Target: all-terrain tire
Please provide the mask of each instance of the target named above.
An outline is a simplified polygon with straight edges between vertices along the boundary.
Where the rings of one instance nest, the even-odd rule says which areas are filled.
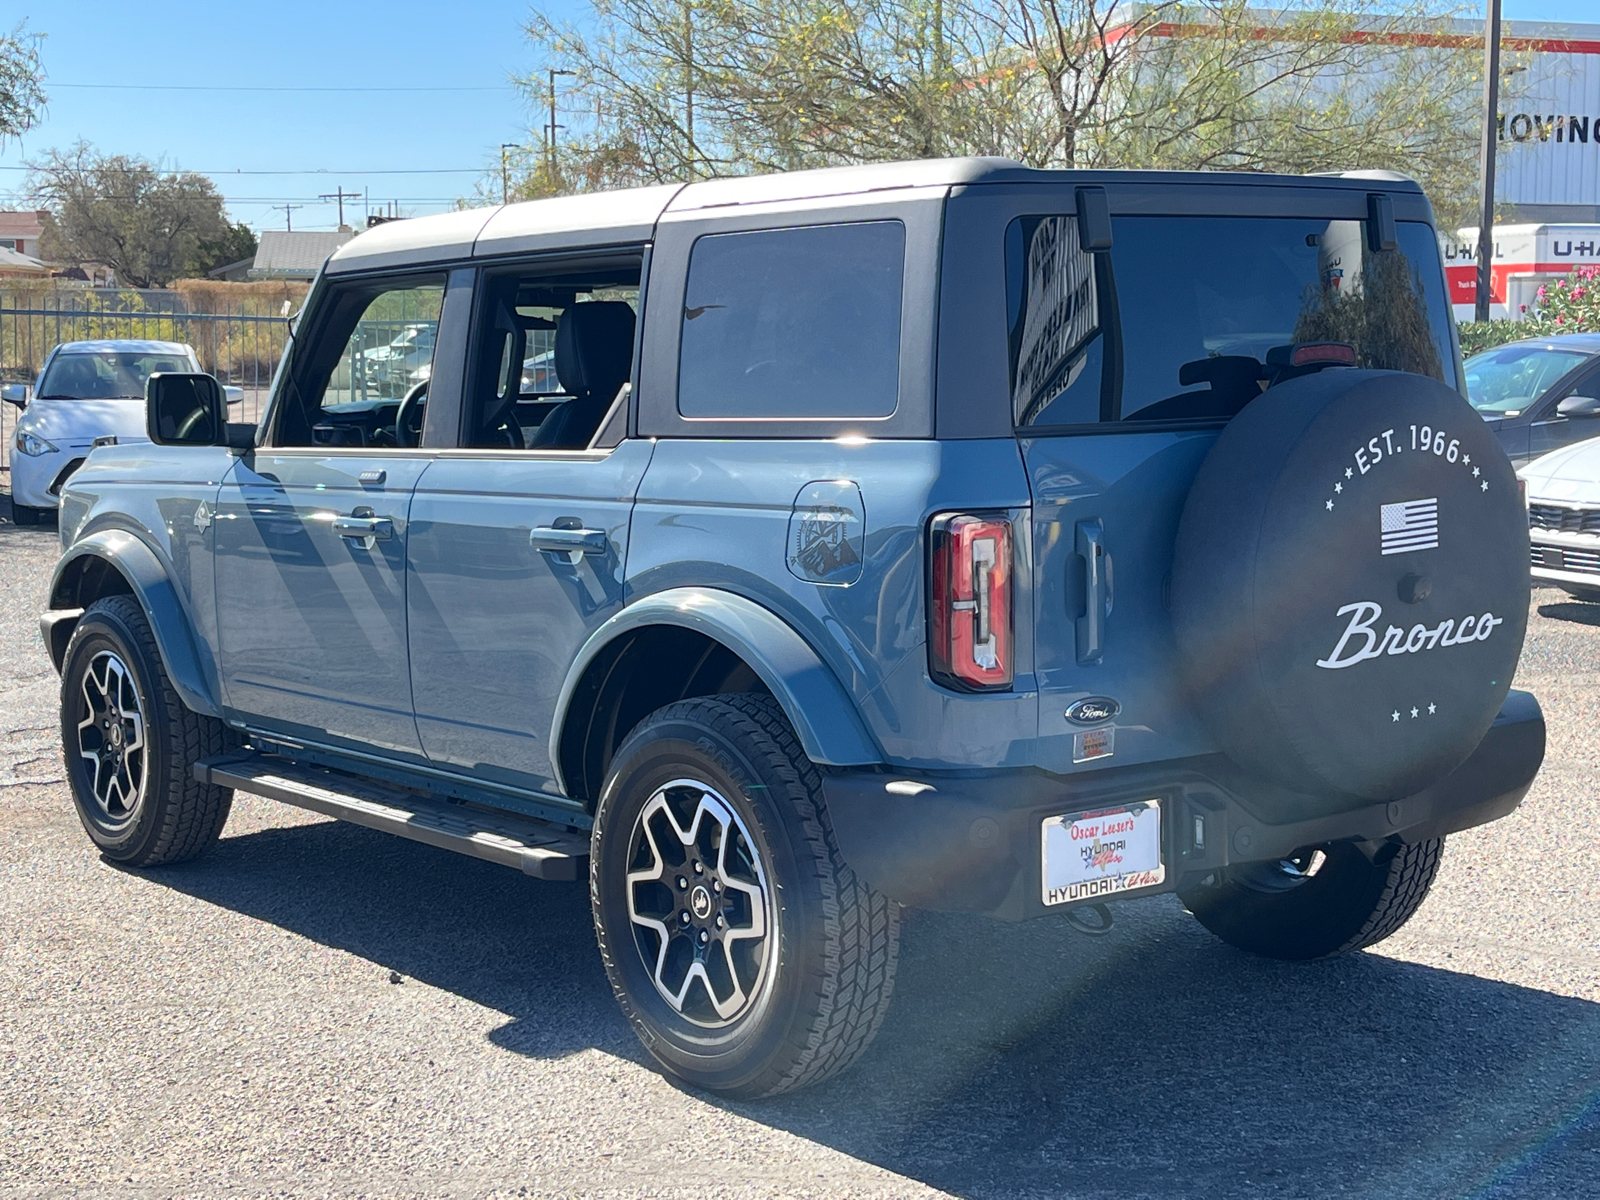
[[[1268,958],[1306,960],[1342,955],[1371,946],[1394,934],[1414,915],[1426,897],[1440,865],[1444,841],[1443,837],[1408,845],[1387,848],[1372,860],[1352,843],[1337,843],[1323,848],[1326,858],[1317,874],[1297,880],[1274,864],[1247,864],[1223,869],[1210,883],[1179,889],[1180,899],[1206,928],[1233,946]]]
[[[616,998],[643,1044],[668,1072],[693,1085],[737,1099],[763,1097],[813,1084],[844,1069],[865,1051],[884,1019],[891,997],[898,952],[899,906],[866,886],[842,859],[824,801],[819,770],[806,756],[779,706],[767,695],[727,694],[674,703],[645,718],[628,737],[613,760],[596,814],[591,857],[591,897],[601,955]],[[750,943],[732,943],[735,924],[753,928],[757,893],[771,917],[758,961]],[[716,882],[718,897],[739,909],[700,911],[700,880]],[[670,935],[658,934],[638,918],[659,899]],[[695,982],[685,954],[694,952],[707,974]],[[746,862],[737,872],[721,876],[723,857]],[[743,954],[748,981],[733,971],[734,954]],[[728,854],[701,851],[701,843],[731,846]],[[655,871],[662,880],[637,881]]]
[[[77,811],[86,832],[107,858],[132,867],[148,867],[178,862],[199,855],[215,841],[228,818],[233,791],[197,782],[192,771],[195,761],[229,751],[236,739],[220,720],[196,713],[185,707],[165,671],[150,624],[137,600],[128,595],[103,598],[88,608],[75,627],[63,660],[61,704],[62,739],[66,773]],[[104,764],[85,757],[85,746],[105,748],[113,737],[130,764],[134,741],[142,743],[137,768],[127,770],[123,788]],[[104,716],[102,735],[80,729],[93,710]],[[108,694],[112,712],[101,712]]]

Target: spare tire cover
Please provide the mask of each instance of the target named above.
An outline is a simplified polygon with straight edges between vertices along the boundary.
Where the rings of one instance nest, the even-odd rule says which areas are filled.
[[[1481,741],[1505,699],[1525,635],[1530,582],[1527,522],[1513,469],[1492,433],[1461,395],[1436,380],[1401,373],[1334,369],[1272,387],[1228,424],[1202,464],[1180,517],[1170,602],[1185,682],[1197,713],[1224,751],[1245,769],[1295,789],[1388,801],[1412,794],[1459,766]]]

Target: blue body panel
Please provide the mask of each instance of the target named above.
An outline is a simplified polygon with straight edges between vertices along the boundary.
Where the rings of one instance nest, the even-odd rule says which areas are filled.
[[[1019,627],[1016,689],[1009,694],[963,695],[935,686],[927,675],[924,529],[931,514],[948,509],[1019,509],[1028,503],[1027,485],[1016,441],[724,440],[673,439],[660,441],[639,493],[628,563],[627,594],[632,599],[673,588],[710,586],[748,598],[773,613],[802,636],[846,689],[887,762],[905,766],[939,767],[1021,765],[1030,760],[1037,718],[1029,652],[1032,637]],[[802,580],[788,568],[791,516],[814,482],[848,480],[858,486],[864,506],[864,559],[858,580],[843,586]],[[1019,612],[1028,584],[1019,574]]]
[[[632,498],[651,458],[652,443],[635,439],[608,453],[444,457],[430,464],[417,489],[411,508],[408,606],[412,684],[421,743],[431,762],[496,782],[544,790],[558,787],[549,748],[558,695],[570,664],[593,632],[621,607]],[[595,530],[605,533],[605,552],[590,554],[535,549],[529,535],[538,526]]]
[[[229,717],[291,737],[421,758],[412,705],[407,653],[405,566],[408,513],[412,489],[430,459],[425,455],[341,454],[337,451],[259,451],[240,460],[221,488],[216,519],[218,637]],[[333,518],[361,513],[391,521],[393,536],[367,544],[336,533]]]

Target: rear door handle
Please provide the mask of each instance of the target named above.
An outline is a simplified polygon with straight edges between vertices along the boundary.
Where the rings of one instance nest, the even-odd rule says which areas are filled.
[[[1078,522],[1075,527],[1075,551],[1084,564],[1084,612],[1076,621],[1076,640],[1077,662],[1081,665],[1099,664],[1103,657],[1107,620],[1112,610],[1112,572],[1111,559],[1105,548],[1102,522],[1098,520]]]
[[[342,538],[366,543],[369,547],[373,541],[392,539],[394,531],[392,519],[373,515],[354,515],[347,516],[336,516],[331,524],[335,533]]]
[[[610,546],[605,531],[583,528],[560,528],[547,526],[533,528],[530,532],[530,543],[537,551],[568,552],[578,555],[604,555]]]

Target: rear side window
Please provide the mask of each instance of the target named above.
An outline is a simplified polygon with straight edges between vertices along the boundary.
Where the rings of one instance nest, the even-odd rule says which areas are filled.
[[[678,406],[687,418],[782,419],[873,418],[890,416],[897,408],[905,241],[905,227],[898,221],[877,221],[701,236],[691,250],[680,346]]]

